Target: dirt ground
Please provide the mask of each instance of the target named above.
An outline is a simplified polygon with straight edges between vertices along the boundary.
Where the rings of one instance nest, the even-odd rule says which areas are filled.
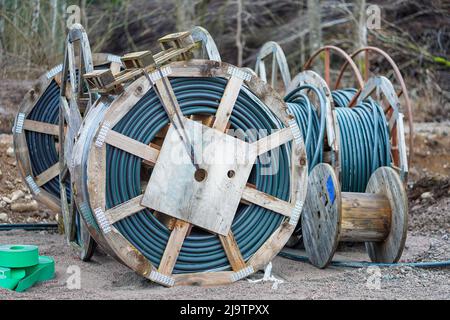
[[[55,258],[57,271],[55,280],[35,286],[25,293],[18,294],[0,289],[0,299],[187,299],[394,299],[450,299],[450,269],[421,269],[406,267],[397,267],[386,269],[350,269],[331,267],[324,270],[319,270],[306,263],[297,262],[278,257],[273,262],[273,275],[282,281],[276,289],[273,282],[251,282],[243,280],[233,285],[209,288],[185,287],[167,289],[143,279],[99,251],[90,263],[81,263],[73,249],[66,245],[62,236],[55,233],[42,232],[9,231],[0,233],[0,243],[35,244],[39,246],[41,255],[49,255]],[[415,154],[408,186],[410,212],[409,234],[402,261],[433,261],[450,259],[450,123],[416,123]],[[0,224],[13,223],[54,222],[57,217],[54,213],[34,202],[29,191],[18,174],[12,148],[12,135],[0,133]],[[9,96],[4,89],[0,94],[0,132],[9,132],[13,114],[4,114],[7,105],[17,105],[21,95]],[[363,246],[341,246],[336,259],[368,261]],[[81,288],[72,290],[66,284],[71,278],[71,273],[79,267],[81,278]],[[30,209],[18,213],[14,208],[15,201]],[[253,278],[262,278],[262,272]],[[9,82],[6,87],[16,85]]]
[[[55,256],[57,273],[55,280],[37,285],[24,293],[18,293],[0,290],[0,299],[166,299],[249,299],[254,300],[283,299],[450,299],[450,281],[449,270],[441,269],[430,270],[405,267],[375,270],[371,269],[349,269],[330,267],[324,270],[320,270],[308,264],[277,257],[273,262],[273,275],[284,282],[273,288],[274,282],[264,282],[254,283],[244,280],[232,285],[206,288],[198,287],[186,287],[164,288],[145,280],[109,257],[98,253],[90,263],[81,263],[73,250],[64,244],[63,237],[56,234],[16,231],[0,233],[0,243],[7,243],[13,241],[17,243],[33,243],[39,245],[41,254]],[[450,242],[448,237],[432,237],[409,235],[402,261],[446,259],[450,259]],[[362,246],[342,248],[336,259],[368,260]],[[73,271],[74,266],[79,266],[81,273],[81,289],[71,289],[67,286]],[[262,273],[253,278],[263,278]]]

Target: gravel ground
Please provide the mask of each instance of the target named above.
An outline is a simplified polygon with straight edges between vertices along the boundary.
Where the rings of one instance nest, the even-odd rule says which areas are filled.
[[[16,293],[0,289],[0,299],[167,299],[249,299],[254,300],[277,299],[450,299],[450,269],[419,269],[407,267],[398,267],[386,269],[349,269],[330,267],[324,270],[320,270],[306,263],[297,262],[278,257],[273,262],[273,275],[284,282],[275,287],[273,282],[264,282],[252,283],[247,280],[238,281],[235,285],[204,288],[200,287],[185,287],[165,288],[147,281],[106,255],[98,253],[90,263],[84,263],[79,260],[73,250],[65,244],[62,236],[45,232],[12,231],[0,233],[0,243],[9,243],[38,244],[41,254],[53,256],[56,261],[56,279],[37,285],[24,293]],[[450,242],[447,237],[429,237],[412,235],[408,239],[403,257],[403,261],[427,261],[437,259],[450,259]],[[363,246],[346,246],[341,249],[335,259],[367,260]],[[80,269],[81,289],[69,289],[68,284],[72,284],[72,272],[78,268]],[[262,273],[253,278],[262,278]]]
[[[61,235],[45,232],[0,232],[0,243],[35,244],[39,246],[41,254],[53,256],[56,262],[56,279],[40,284],[21,294],[0,289],[0,299],[209,299],[387,299],[450,299],[450,269],[419,269],[407,267],[397,267],[386,269],[347,269],[331,267],[324,270],[317,269],[308,264],[293,261],[278,257],[273,261],[273,274],[284,282],[275,287],[273,282],[262,282],[252,283],[245,279],[233,285],[207,288],[189,287],[165,288],[145,280],[111,258],[98,252],[90,263],[81,262],[74,251],[65,242]],[[416,124],[415,150],[416,154],[410,173],[409,190],[410,212],[409,235],[402,261],[433,261],[450,259],[450,123]],[[14,156],[11,152],[12,138],[10,134],[0,134],[0,223],[14,223],[55,222],[56,215],[45,208],[34,203],[28,190],[19,177]],[[11,95],[9,88],[15,87],[20,83],[11,81],[1,86],[0,95],[0,132],[10,132],[13,116],[22,96],[30,86],[31,82],[21,82],[22,90]],[[362,246],[343,246],[334,259],[351,259],[359,261],[368,259]],[[68,284],[77,270],[81,271],[81,288],[70,289]],[[34,208],[24,212],[14,211],[12,205],[15,201]],[[262,278],[262,273],[253,278]]]

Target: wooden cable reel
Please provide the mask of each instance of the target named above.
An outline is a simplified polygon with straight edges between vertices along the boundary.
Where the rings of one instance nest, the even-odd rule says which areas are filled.
[[[413,117],[411,102],[405,82],[401,73],[398,67],[392,58],[384,51],[375,47],[364,47],[357,50],[350,55],[352,59],[357,58],[360,54],[364,54],[364,67],[363,72],[364,78],[368,83],[371,78],[370,88],[365,89],[365,96],[370,95],[375,89],[382,92],[386,99],[382,101],[385,106],[385,112],[390,122],[392,154],[394,165],[401,174],[402,180],[407,181],[408,168],[411,164],[412,158],[414,151],[413,138],[414,140]],[[370,56],[380,56],[387,61],[391,68],[396,81],[400,87],[400,91],[395,91],[394,87],[387,78],[378,76],[370,78]],[[398,101],[403,96],[408,123],[409,131],[408,150],[406,150],[405,134],[404,129],[402,109],[401,111],[402,104]],[[349,63],[346,61],[342,66],[337,80],[336,84],[338,86]],[[362,88],[357,93],[358,99],[362,92]]]
[[[304,83],[312,84],[320,88],[324,91],[327,101],[331,105],[327,110],[327,137],[328,145],[331,149],[332,155],[327,162],[332,164],[339,176],[341,172],[339,154],[340,146],[339,137],[340,139],[339,128],[335,114],[333,111],[335,108],[331,91],[339,89],[339,81],[332,85],[331,74],[332,53],[333,54],[340,57],[351,67],[352,75],[360,91],[364,86],[364,82],[360,72],[355,63],[347,53],[338,47],[334,46],[325,46],[315,51],[304,65],[303,68],[304,71],[298,74],[292,81],[288,88],[288,92],[293,90],[297,87]],[[311,70],[316,60],[323,55],[324,68],[323,71],[323,77]]]
[[[75,145],[72,159],[74,168],[72,188],[77,191],[75,194],[75,202],[79,211],[83,214],[83,218],[85,222],[90,234],[99,245],[104,249],[106,253],[119,260],[121,260],[108,245],[93,215],[93,211],[90,206],[86,183],[87,179],[86,167],[87,155],[89,151],[89,147],[93,142],[96,129],[104,118],[113,101],[117,98],[117,92],[122,92],[132,81],[127,79],[121,83],[117,82],[117,78],[122,77],[128,73],[133,73],[137,70],[132,66],[141,66],[151,70],[152,64],[156,61],[150,57],[148,51],[143,52],[128,54],[121,58],[130,68],[123,71],[108,78],[104,76],[110,70],[98,70],[84,76],[94,84],[101,84],[99,88],[110,88],[109,92],[101,90],[101,96],[94,104],[89,113],[83,121]],[[195,55],[213,60],[220,62],[220,56],[213,40],[206,29],[199,27],[195,27],[192,32],[192,38],[199,46],[191,48],[189,53]],[[164,64],[173,59],[177,59],[170,50],[157,54],[159,56],[158,63]],[[100,89],[96,86],[92,87],[91,85],[91,90],[95,92]],[[169,35],[163,38],[177,39]],[[117,83],[112,87],[108,85],[113,82]],[[153,146],[157,146],[157,141],[153,141]],[[184,37],[185,32],[178,35]],[[159,139],[163,139],[165,135],[161,135]],[[185,53],[183,49],[179,51]],[[165,55],[169,59],[164,59]]]
[[[27,133],[34,133],[44,137],[50,137],[51,143],[46,147],[58,156],[60,144],[58,139],[59,135],[58,118],[59,93],[62,75],[62,65],[58,65],[39,78],[33,88],[26,93],[24,98],[21,103],[13,128],[13,140],[18,169],[22,177],[36,200],[54,212],[59,213],[61,210],[61,205],[59,197],[59,190],[53,192],[47,188],[48,184],[59,176],[59,163],[56,155],[55,163],[49,165],[40,172],[33,169],[32,160],[35,156],[27,141]],[[55,99],[55,122],[46,122],[29,119],[36,111],[37,104],[42,103],[39,107],[48,108],[48,99]],[[112,56],[105,54],[93,54],[94,65],[105,65],[110,63]],[[54,97],[49,97],[50,90]]]
[[[302,218],[302,228],[305,246],[310,262],[317,267],[324,268],[331,262],[340,241],[365,242],[368,255],[373,262],[384,263],[393,263],[399,260],[405,245],[407,230],[408,199],[402,182],[394,169],[387,167],[378,168],[371,177],[366,189],[366,193],[353,193],[341,192],[339,183],[333,168],[327,164],[319,164],[312,171],[309,177],[308,191]]]
[[[181,285],[212,285],[229,284],[245,277],[264,267],[282,248],[294,230],[306,195],[307,164],[303,141],[298,126],[288,114],[283,100],[266,84],[242,70],[228,64],[202,60],[193,60],[185,62],[175,62],[165,67],[164,73],[160,70],[140,78],[124,89],[124,93],[112,103],[97,132],[96,143],[90,147],[88,165],[88,185],[90,200],[96,219],[109,246],[123,262],[138,273],[151,280],[166,286]],[[215,148],[224,148],[228,150],[227,143],[231,142],[247,148],[256,156],[293,140],[290,176],[291,184],[289,202],[272,197],[246,185],[249,172],[248,166],[234,167],[233,175],[229,175],[230,170],[212,165],[206,168],[206,179],[194,181],[198,171],[189,166],[172,166],[167,156],[177,144],[171,140],[182,124],[187,131],[197,128],[204,130]],[[106,150],[107,146],[117,148],[155,166],[144,194],[111,208],[106,207]],[[237,206],[241,199],[284,215],[283,221],[254,254],[245,261],[228,224],[221,223],[218,212],[204,209],[219,205],[229,209],[220,211],[226,221],[232,220]],[[204,78],[215,77],[228,79],[228,83],[211,128],[181,116],[181,111],[168,78]],[[114,130],[115,126],[152,87],[158,91],[158,97],[167,110],[171,125],[161,149],[147,145],[123,135]],[[148,207],[172,216],[175,220],[158,267],[149,261],[115,226],[117,222],[130,217]],[[285,128],[251,145],[223,133],[227,127],[239,90],[248,90],[257,96]],[[211,270],[204,272],[172,273],[183,245],[184,239],[188,236],[191,226],[198,226],[219,237],[232,270]],[[170,201],[160,187],[168,180],[171,184],[171,197],[179,200]],[[174,204],[196,208],[192,212],[178,211],[174,212],[168,207]],[[227,155],[233,158],[239,154],[235,151]],[[228,190],[218,190],[216,186],[221,186]],[[206,213],[214,219],[204,219]],[[193,138],[193,143],[204,143]],[[183,201],[186,193],[192,195]],[[230,178],[235,182],[229,185]]]
[[[82,75],[93,71],[94,67],[88,38],[86,33],[81,25],[75,24],[69,31],[66,42],[60,94],[59,133],[60,148],[59,157],[59,176],[61,204],[65,233],[67,242],[80,250],[80,256],[83,261],[89,260],[94,253],[95,247],[95,242],[90,236],[83,221],[79,216],[73,201],[74,195],[74,189],[66,187],[71,184],[72,167],[71,162],[73,147],[79,129],[82,121],[83,115],[88,113],[93,101],[91,94],[85,86]]]

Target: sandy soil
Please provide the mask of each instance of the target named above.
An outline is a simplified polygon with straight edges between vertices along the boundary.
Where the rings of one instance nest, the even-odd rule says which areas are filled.
[[[305,263],[297,262],[278,257],[273,261],[273,275],[284,282],[273,288],[273,282],[252,283],[245,279],[233,285],[207,288],[195,287],[186,287],[164,288],[145,280],[105,255],[97,254],[91,263],[81,263],[73,250],[64,244],[63,237],[56,234],[16,231],[0,233],[0,243],[33,243],[39,245],[41,254],[55,256],[57,272],[56,277],[53,281],[40,284],[21,294],[0,289],[0,299],[187,299],[253,299],[257,300],[272,299],[450,299],[450,270],[440,269],[429,270],[406,267],[398,267],[380,270],[379,278],[371,278],[374,272],[367,269],[348,269],[331,267],[321,271]],[[403,261],[418,260],[450,259],[450,242],[448,238],[428,237],[411,235],[408,240],[406,249],[403,257]],[[342,248],[336,259],[366,260],[367,257],[362,246]],[[71,290],[66,286],[69,278],[69,266],[79,266],[81,273],[81,290]],[[379,279],[379,288],[372,285]],[[262,274],[258,274],[254,278],[262,278]]]

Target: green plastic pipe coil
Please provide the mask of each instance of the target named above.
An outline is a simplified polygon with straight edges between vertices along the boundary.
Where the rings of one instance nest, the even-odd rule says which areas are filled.
[[[141,159],[121,150],[107,145],[107,168],[106,205],[107,209],[121,204],[141,194],[141,172],[152,169],[143,168]],[[194,227],[192,233],[185,239],[174,269],[174,273],[184,273],[225,270],[231,269],[229,263],[218,237]],[[240,204],[231,227],[244,259],[249,259],[278,227],[283,219],[280,215],[258,206]],[[170,235],[170,230],[155,217],[150,210],[144,210],[116,223],[117,229],[148,259],[155,265],[159,265]],[[171,84],[184,115],[188,117],[195,114],[209,115],[214,116],[224,92],[228,80],[220,78],[172,78]],[[143,143],[148,144],[153,140],[158,132],[168,124],[169,120],[155,92],[151,89],[119,122],[113,129],[118,132]],[[272,129],[280,129],[284,126],[245,86],[240,92],[230,119],[232,129],[240,130],[268,130],[269,135]],[[271,165],[279,166],[275,175],[261,175],[262,170],[267,166],[259,161],[255,164],[249,182],[255,184],[259,190],[287,201],[290,193],[290,147],[286,144],[280,148],[279,157],[275,157],[276,152],[270,152],[274,156]],[[251,131],[245,140],[254,141],[259,138]]]
[[[0,266],[7,268],[19,268],[30,267],[39,263],[39,255],[37,246],[27,245],[0,245]]]

